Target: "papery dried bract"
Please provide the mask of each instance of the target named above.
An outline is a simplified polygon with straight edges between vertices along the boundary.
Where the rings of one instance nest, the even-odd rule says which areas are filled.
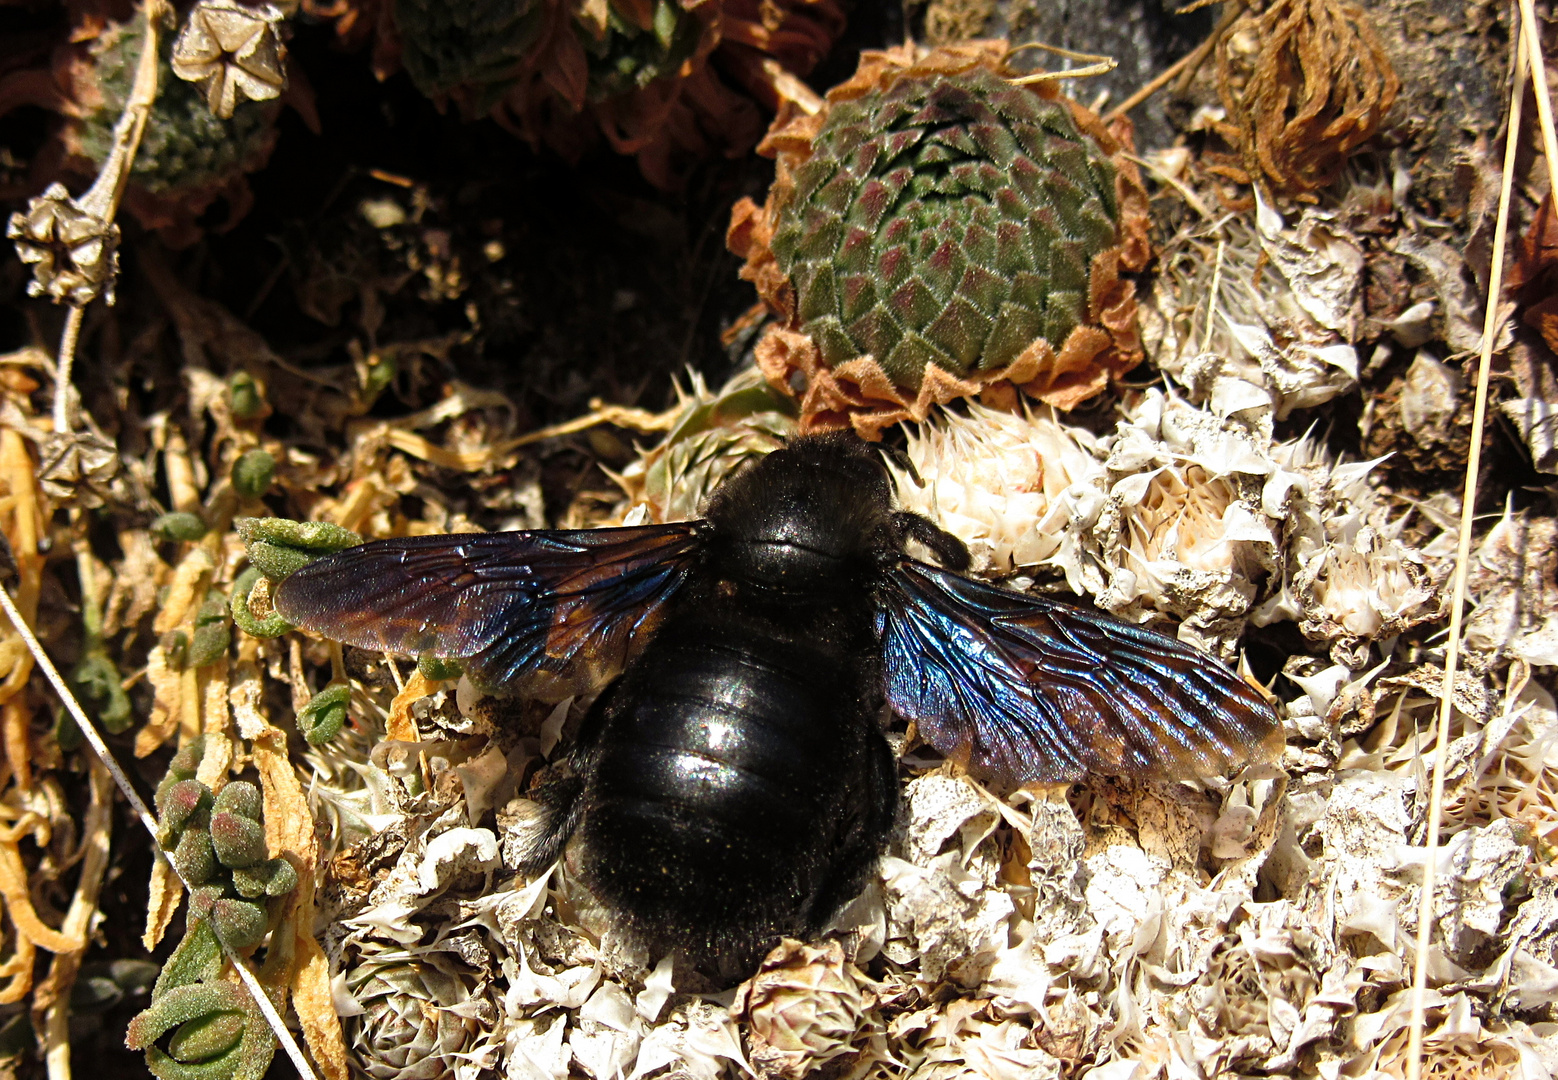
[[[907,454],[920,480],[893,466],[900,506],[929,516],[968,544],[977,571],[1002,574],[1045,565],[1065,567],[1076,558],[1076,544],[1070,521],[1092,497],[1104,473],[1098,441],[1087,429],[1064,424],[1050,411],[1009,413],[970,403],[965,412],[949,412],[907,430]]]
[[[786,939],[764,959],[757,973],[738,989],[732,1015],[746,1022],[752,1062],[761,1076],[798,1080],[835,1059],[854,1052],[856,1042],[869,1033],[863,1027],[863,1016],[875,1001],[859,972],[845,960],[842,948],[835,939],[816,947]]]
[[[193,7],[172,49],[171,70],[181,79],[201,86],[211,113],[222,120],[230,119],[239,101],[262,101],[276,98],[286,86],[285,49],[278,36],[283,13],[271,4],[247,5],[231,0],[202,0]]]

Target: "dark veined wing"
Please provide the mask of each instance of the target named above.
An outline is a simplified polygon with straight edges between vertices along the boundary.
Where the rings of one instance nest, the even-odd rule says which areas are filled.
[[[1177,640],[1103,613],[979,582],[933,566],[907,560],[889,573],[883,602],[885,679],[888,701],[896,712],[913,721],[934,748],[978,773],[1008,783],[1077,780],[1089,771],[1158,779],[1212,775],[1244,763],[1276,758],[1284,744],[1280,722],[1260,694],[1218,661]]]
[[[619,672],[656,623],[664,605],[686,579],[700,548],[699,526],[687,523],[593,530],[516,532],[408,537],[369,542],[321,558],[290,575],[277,587],[273,605],[292,624],[358,647],[398,653],[460,658],[474,683],[486,691],[556,700],[601,684]]]

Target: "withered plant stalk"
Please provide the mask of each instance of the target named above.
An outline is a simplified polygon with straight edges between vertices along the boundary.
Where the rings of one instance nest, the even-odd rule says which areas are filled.
[[[1496,338],[1510,204],[1521,123],[1524,89],[1528,70],[1526,37],[1517,36],[1517,54],[1506,136],[1506,143],[1476,386],[1470,444],[1459,524],[1457,553],[1454,568],[1444,677],[1440,692],[1440,706],[1428,811],[1423,841],[1424,861],[1415,949],[1407,1059],[1409,1080],[1421,1080],[1427,971],[1432,932],[1434,895],[1446,769],[1465,600],[1483,433],[1485,427],[1490,366]]]

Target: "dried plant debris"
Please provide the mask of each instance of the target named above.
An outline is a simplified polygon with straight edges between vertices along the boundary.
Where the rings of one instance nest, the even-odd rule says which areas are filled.
[[[775,385],[800,392],[803,429],[851,426],[870,439],[903,418],[923,419],[933,406],[984,391],[1014,402],[1016,390],[1069,409],[1139,362],[1134,287],[1120,273],[1143,268],[1147,259],[1145,193],[1130,159],[1128,129],[1115,130],[1047,84],[1024,86],[1008,81],[1003,42],[984,42],[924,52],[913,47],[863,55],[855,76],[831,90],[825,110],[781,113],[760,150],[778,158],[778,176],[763,208],[745,199],[734,209],[727,243],[747,262],[742,271],[779,319],[757,346],[758,364]]]
[[[164,35],[157,97],[149,116],[123,201],[144,227],[160,229],[173,244],[190,244],[202,234],[197,219],[219,199],[227,200],[229,225],[245,213],[252,202],[245,176],[266,164],[275,143],[279,103],[274,101],[285,84],[284,51],[277,38],[280,13],[272,7],[205,1],[189,14],[177,39]],[[114,144],[114,129],[130,93],[145,31],[140,14],[122,21],[109,21],[84,11],[74,33],[56,49],[48,67],[12,72],[0,83],[0,115],[19,105],[38,105],[65,116],[54,170],[65,177],[92,176],[106,161]],[[293,103],[308,109],[306,98],[294,98]]]
[[[1305,208],[1291,227],[1275,209],[1260,203],[1255,213],[1225,215],[1211,230],[1195,225],[1165,247],[1152,301],[1143,310],[1143,335],[1149,358],[1189,390],[1192,398],[1227,416],[1249,410],[1285,418],[1294,410],[1324,405],[1354,388],[1360,376],[1359,346],[1363,328],[1364,246],[1334,211]]]
[[[548,706],[483,699],[451,668],[337,653],[321,642],[232,630],[226,612],[265,621],[263,586],[239,583],[245,560],[273,577],[359,537],[472,528],[443,491],[508,505],[479,483],[520,450],[499,451],[508,414],[463,390],[427,416],[354,426],[336,463],[261,438],[252,421],[275,386],[190,374],[211,457],[170,428],[156,456],[175,496],[149,549],[127,546],[117,585],[103,591],[116,633],[151,615],[153,714],[138,740],[184,740],[160,804],[173,846],[200,884],[198,927],[301,950],[284,981],[314,1051],[380,1078],[488,1072],[517,1076],[721,1076],[1070,1075],[1080,1061],[1119,1075],[1290,1075],[1400,1068],[1418,880],[1407,846],[1420,838],[1426,799],[1420,761],[1432,749],[1442,536],[1372,483],[1373,463],[1341,461],[1313,441],[1276,438],[1269,409],[1221,413],[1156,389],[1125,395],[1104,432],[1040,407],[1012,413],[971,403],[912,429],[897,480],[903,502],[969,539],[983,572],[1067,586],[1132,618],[1171,616],[1189,637],[1230,657],[1289,622],[1306,642],[1275,686],[1288,726],[1287,778],[1260,773],[1202,784],[1091,779],[1071,789],[991,793],[902,735],[902,827],[874,879],[817,942],[784,942],[736,992],[713,993],[622,938],[567,861],[532,879],[512,869],[535,803],[587,702]],[[1554,699],[1535,679],[1551,582],[1540,518],[1511,514],[1482,542],[1451,752],[1448,830],[1437,889],[1429,1047],[1434,1061],[1546,1077],[1540,1046],[1555,1003],[1554,908],[1543,909],[1558,826]],[[715,391],[694,380],[622,482],[630,496],[594,511],[596,522],[696,514],[695,494],[793,430],[789,400],[750,369]],[[157,994],[130,1036],[178,1064],[229,1056],[236,1074],[269,1047],[232,985],[198,972]],[[153,927],[167,928],[180,900],[165,877],[153,886]],[[260,493],[313,516],[301,526],[265,516]],[[137,602],[130,579],[151,578],[167,591]],[[295,722],[307,737],[287,753],[277,735]],[[252,759],[260,784],[238,779]]]
[[[344,727],[299,762],[330,858],[321,880],[328,956],[351,1057],[373,1076],[409,1077],[422,1061],[522,1075],[642,1076],[665,1068],[713,1078],[749,1068],[762,1076],[929,1074],[1062,1075],[1076,1060],[1151,1076],[1214,1062],[1213,1074],[1308,1072],[1398,1059],[1416,901],[1413,866],[1398,856],[1420,831],[1434,669],[1407,662],[1398,643],[1439,614],[1434,583],[1443,559],[1399,540],[1401,508],[1369,485],[1370,463],[1340,463],[1308,441],[1279,442],[1257,418],[1224,417],[1155,391],[1126,399],[1114,432],[1100,436],[1057,417],[966,407],[916,431],[899,484],[907,504],[968,535],[986,571],[1065,579],[1125,614],[1171,613],[1191,637],[1228,654],[1278,621],[1293,620],[1312,642],[1308,665],[1289,664],[1289,781],[1256,775],[1213,786],[1094,779],[1071,791],[992,793],[909,746],[902,827],[876,879],[818,942],[782,944],[733,998],[679,982],[667,958],[635,953],[565,861],[533,880],[513,873],[509,851],[533,815],[533,793],[586,705],[498,707],[444,671],[349,677]],[[1558,822],[1549,754],[1553,699],[1529,680],[1500,703],[1490,679],[1503,661],[1471,635],[1474,662],[1457,726],[1450,843],[1440,875],[1431,1049],[1540,1071],[1539,1029],[1509,1010],[1468,1030],[1466,1009],[1551,1008],[1539,923],[1516,943],[1500,932],[1531,905]],[[749,373],[717,392],[691,387],[666,438],[629,471],[642,516],[677,517],[684,509],[643,493],[700,486],[779,441],[784,402]],[[1475,593],[1495,618],[1526,579],[1497,553],[1519,546],[1511,524],[1486,547]],[[304,690],[277,653],[252,675]]]
[[[132,862],[107,780],[89,767],[12,628],[0,625],[0,1072],[27,1070],[29,1053],[168,1077],[252,1078],[287,1066],[222,949],[244,956],[324,1077],[592,1080],[1364,1077],[1405,1076],[1432,757],[1444,755],[1446,787],[1428,930],[1427,1076],[1558,1076],[1558,518],[1529,473],[1486,475],[1446,740],[1438,729],[1457,500],[1435,486],[1464,467],[1471,386],[1462,359],[1480,343],[1487,171],[1463,221],[1429,217],[1413,169],[1358,155],[1399,92],[1362,13],[1327,0],[1278,1],[1242,16],[1215,60],[1227,101],[1182,124],[1183,143],[1141,155],[1158,186],[1149,207],[1126,134],[1059,94],[1007,83],[1004,45],[950,41],[959,26],[1010,30],[1016,3],[935,3],[925,16],[946,48],[870,53],[821,108],[798,81],[843,29],[836,0],[544,0],[506,5],[342,0],[269,5],[203,0],[182,5],[125,205],[175,243],[203,236],[218,198],[242,213],[242,176],[272,153],[281,103],[308,109],[298,8],[441,99],[572,154],[599,135],[671,186],[697,155],[737,151],[758,137],[766,105],[781,178],[768,207],[743,206],[730,233],[767,310],[721,312],[734,378],[688,374],[674,401],[575,409],[596,385],[633,386],[649,348],[575,372],[543,439],[519,405],[459,366],[501,319],[510,333],[536,278],[512,275],[531,220],[471,221],[462,202],[394,178],[280,237],[300,313],[338,336],[301,349],[153,243],[129,242],[114,309],[88,308],[80,414],[62,431],[45,416],[56,364],[40,346],[0,356],[0,531],[15,556],[14,597],[122,757],[156,788],[160,836],[179,871]],[[313,558],[368,539],[502,528],[590,527],[692,520],[721,480],[811,426],[882,435],[900,503],[967,541],[977,574],[1159,626],[1223,658],[1279,709],[1287,744],[1278,763],[1187,783],[1089,777],[1071,787],[985,788],[888,715],[902,795],[896,831],[865,887],[814,941],[780,941],[741,986],[720,988],[624,935],[566,857],[537,874],[520,871],[544,798],[593,702],[486,698],[454,662],[345,649],[294,630],[272,608],[273,584]],[[68,4],[69,43],[0,44],[0,112],[38,104],[65,119],[9,229],[38,295],[77,307],[116,293],[118,224],[69,195],[108,153],[144,32],[129,4]],[[1521,176],[1529,200],[1498,345],[1509,369],[1500,437],[1556,469],[1552,198]],[[926,226],[868,251],[881,278],[903,252],[926,256],[879,296],[849,277],[850,193],[871,211],[877,145],[929,170],[914,211],[971,177],[958,236]],[[1007,205],[1059,215],[1043,259],[984,258]],[[977,122],[941,123],[957,93],[986,102]],[[1061,178],[1064,197],[1027,188],[1029,158]],[[550,338],[520,364],[571,366]],[[895,108],[887,145],[866,127]],[[1418,27],[1380,23],[1387,45]],[[1216,161],[1219,131],[1241,156]]]
[[[1218,50],[1218,91],[1230,119],[1224,130],[1244,156],[1250,176],[1263,179],[1281,194],[1296,195],[1323,188],[1334,180],[1350,154],[1378,131],[1401,86],[1363,8],[1344,0],[1276,0],[1259,13],[1245,13],[1221,39]]]
[[[680,186],[690,165],[715,154],[734,156],[748,151],[762,133],[758,102],[771,109],[794,93],[811,94],[799,80],[823,57],[844,28],[844,10],[838,0],[604,0],[588,3],[561,0],[431,2],[427,0],[394,0],[380,26],[375,65],[387,75],[397,60],[423,92],[439,100],[453,100],[467,116],[489,116],[526,137],[575,157],[598,131],[617,152],[636,155],[646,178],[660,187]],[[343,4],[341,18],[357,18],[357,4]]]

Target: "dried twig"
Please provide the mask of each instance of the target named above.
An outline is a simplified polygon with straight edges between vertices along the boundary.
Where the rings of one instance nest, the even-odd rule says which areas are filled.
[[[1517,38],[1517,60],[1511,103],[1476,388],[1473,417],[1454,568],[1444,675],[1440,695],[1438,730],[1424,840],[1424,861],[1415,948],[1408,1050],[1408,1079],[1419,1080],[1422,1068],[1427,970],[1433,924],[1433,904],[1439,843],[1438,834],[1443,812],[1444,786],[1462,627],[1462,611],[1465,603],[1483,433],[1486,420],[1489,375],[1496,339],[1508,220],[1519,135],[1525,81],[1528,71],[1526,37]]]
[[[170,11],[165,0],[146,0],[143,10],[146,31],[131,91],[113,133],[110,151],[92,187],[77,200],[80,209],[106,224],[113,222],[126,187],[146,123],[157,95],[159,68],[159,26]],[[71,370],[85,304],[72,303],[66,319],[58,355],[53,416],[54,431],[62,433],[70,429]],[[112,300],[112,276],[117,268],[111,265],[107,296]]]
[[[1183,94],[1188,88],[1189,81],[1244,9],[1243,0],[1234,0],[1206,39],[1195,48],[1145,84],[1103,118],[1107,124],[1123,117],[1174,79],[1180,77],[1177,92]],[[1194,8],[1180,10],[1182,14]]]
[[[1550,188],[1558,176],[1558,137],[1555,133],[1550,91],[1548,85],[1540,38],[1540,30],[1534,10],[1533,0],[1519,0],[1526,55],[1533,71],[1533,85],[1548,171]]]
[[[1114,58],[1105,55],[1081,53],[1039,42],[1030,42],[1018,46],[1007,53],[1008,57],[1026,49],[1042,50],[1064,58],[1087,62],[1085,67],[1055,72],[1046,71],[1010,78],[1011,82],[1017,85],[1029,85],[1063,79],[1089,77],[1108,73],[1118,65]]]

